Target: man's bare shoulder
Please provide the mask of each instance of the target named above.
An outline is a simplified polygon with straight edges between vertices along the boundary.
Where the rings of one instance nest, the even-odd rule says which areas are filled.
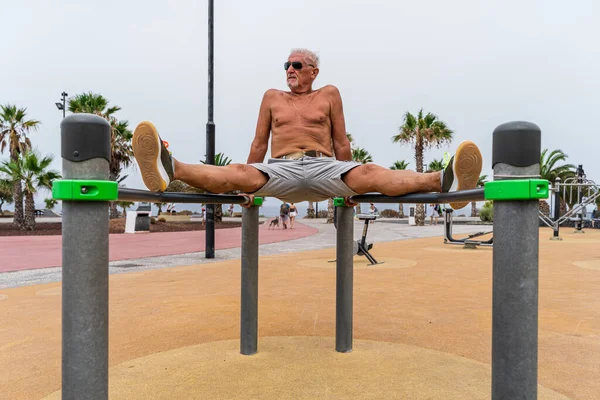
[[[340,99],[341,95],[339,90],[336,86],[332,85],[326,85],[320,89],[325,95],[333,99]]]
[[[280,90],[272,88],[266,91],[263,96],[265,98],[271,98],[283,96],[287,94],[287,92]]]
[[[270,105],[279,101],[287,94],[286,92],[281,90],[275,89],[269,89],[264,93],[263,98],[263,102]]]

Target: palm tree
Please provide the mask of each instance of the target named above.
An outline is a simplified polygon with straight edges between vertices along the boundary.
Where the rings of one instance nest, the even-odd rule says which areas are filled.
[[[128,121],[123,120],[119,121],[114,118],[111,118],[111,126],[112,130],[111,147],[110,180],[116,180],[117,176],[122,172],[123,168],[128,168],[132,163],[134,155],[132,150],[131,141],[133,137],[133,133],[128,126]]]
[[[428,166],[426,172],[431,172],[440,171],[444,169],[444,164],[443,159],[438,159],[440,160],[434,159],[428,164]]]
[[[108,120],[109,122],[114,113],[122,109],[118,106],[108,107],[109,101],[101,95],[91,92],[80,94],[69,100],[68,111],[75,113],[85,113],[94,114]]]
[[[133,164],[133,152],[131,144],[133,133],[129,128],[128,121],[115,118],[114,114],[122,108],[118,106],[113,106],[109,107],[109,101],[101,95],[90,92],[80,94],[69,100],[68,111],[75,113],[84,113],[95,114],[107,120],[111,126],[111,147],[110,180],[115,181],[124,168],[126,168]],[[118,212],[116,202],[110,201],[110,218],[118,218]]]
[[[37,120],[30,120],[26,119],[26,108],[18,108],[14,105],[8,105],[0,106],[0,153],[4,152],[5,148],[9,148],[10,161],[16,162],[21,154],[31,148],[31,143],[28,134],[38,128],[41,122]],[[23,201],[22,182],[17,180],[13,182],[13,196],[15,207],[13,223],[23,230],[24,226]]]
[[[157,202],[153,204],[155,204],[155,205],[158,209],[158,214],[159,216],[162,212],[162,207],[166,206],[169,203],[163,203]]]
[[[484,187],[487,182],[487,175],[481,175],[478,180],[476,187]],[[476,201],[474,201],[470,204],[472,205],[471,216],[472,217],[477,217]]]
[[[215,156],[215,164],[213,165],[220,166],[225,166],[231,164],[232,160],[228,157],[225,156],[224,153],[217,153]],[[223,214],[222,208],[222,204],[217,204],[215,208],[215,214],[214,218],[216,223],[221,223]],[[205,161],[201,160],[200,161],[201,163],[205,163]]]
[[[395,161],[393,165],[389,168],[392,170],[406,170],[408,167],[409,163],[404,160],[399,160],[401,161]]]
[[[11,180],[2,178],[0,180],[0,215],[4,215],[4,210],[3,212],[2,207],[5,203],[9,204],[13,203],[13,185]]]
[[[61,178],[57,170],[47,170],[53,160],[52,156],[41,157],[36,151],[27,150],[24,154],[15,161],[3,162],[0,168],[0,171],[6,173],[11,181],[22,181],[25,200],[24,221],[24,230],[35,230],[35,209],[34,196],[40,188],[51,190],[53,180]]]
[[[354,148],[352,151],[352,160],[364,164],[366,164],[373,161],[372,157],[366,149],[362,148]]]
[[[59,201],[52,198],[46,198],[45,200],[44,198],[45,205],[47,209],[51,210],[55,207],[58,202]]]
[[[449,144],[452,140],[453,136],[453,132],[443,121],[439,120],[437,116],[431,113],[423,114],[422,108],[418,113],[416,117],[409,112],[405,112],[403,124],[399,129],[400,132],[392,137],[393,143],[412,144],[415,150],[416,172],[423,172],[423,158],[424,150],[435,146],[439,148],[444,144]],[[417,204],[415,219],[417,225],[424,226],[425,213],[423,204]]]
[[[548,155],[548,149],[544,149],[540,156],[540,174],[542,179],[547,179],[552,185],[559,176],[563,182],[568,178],[575,176],[575,165],[571,164],[555,165],[560,162],[565,162],[568,157],[562,150],[558,149],[552,151]]]
[[[574,177],[576,167],[572,164],[567,164],[557,165],[558,163],[565,162],[568,157],[562,150],[558,149],[552,151],[548,154],[549,149],[544,149],[540,156],[540,177],[547,180],[553,185],[558,176],[564,184],[566,179]],[[569,198],[569,192],[566,192],[567,198],[563,198],[563,194],[560,192],[560,215],[566,213],[568,202],[572,207],[572,203],[577,200]],[[540,209],[544,214],[549,216],[550,212],[550,206],[546,200],[540,200]]]
[[[134,202],[124,201],[116,201],[117,205],[123,209],[123,217],[126,217],[126,209],[134,205]]]
[[[351,149],[353,149],[355,144],[355,141],[351,133],[346,132],[346,134],[347,138],[350,143]]]
[[[409,163],[404,160],[398,160],[400,161],[395,161],[393,165],[389,168],[392,170],[406,170],[409,164]],[[404,210],[403,206],[405,205],[403,203],[399,203],[399,218],[405,218]]]

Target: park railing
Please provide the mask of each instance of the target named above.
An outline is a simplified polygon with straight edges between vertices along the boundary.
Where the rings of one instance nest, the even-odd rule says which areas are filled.
[[[108,399],[108,343],[109,227],[108,202],[112,200],[250,205],[248,196],[181,193],[154,193],[142,190],[118,188],[116,182],[109,181],[110,146],[111,135],[109,122],[97,116],[86,114],[76,114],[65,118],[61,124],[61,148],[63,160],[63,179],[53,183],[53,197],[63,201],[62,235],[62,399]],[[492,343],[492,399],[535,399],[537,395],[538,303],[538,201],[548,196],[548,181],[539,180],[541,132],[536,125],[525,122],[512,122],[498,126],[494,132],[492,159],[495,181],[487,183],[484,188],[448,193],[426,193],[392,197],[375,194],[356,195],[351,198],[352,202],[401,203],[441,203],[488,200],[495,201],[493,263]],[[240,354],[249,355],[258,352],[258,266],[259,206],[262,199],[256,199],[252,205],[243,209],[242,218]],[[352,350],[353,324],[353,209],[346,206],[343,199],[334,199],[337,210],[336,267],[336,351],[344,353]]]

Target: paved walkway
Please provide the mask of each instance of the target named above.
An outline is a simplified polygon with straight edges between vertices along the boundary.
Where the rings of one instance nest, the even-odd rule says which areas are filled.
[[[190,232],[172,232],[129,234],[111,234],[109,239],[110,261],[123,260],[198,252],[203,252],[205,248],[205,231],[192,231]],[[60,266],[62,262],[62,236],[14,236],[0,238],[0,243],[2,250],[0,257],[0,272],[17,271]],[[259,240],[260,244],[272,243],[305,237],[317,233],[318,229],[296,222],[294,229],[268,229],[268,224],[264,223],[259,226]],[[241,228],[231,228],[229,229],[216,229],[215,234],[215,241],[217,250],[241,247]]]
[[[199,232],[158,233],[133,235],[111,235],[111,261],[109,270],[111,274],[126,273],[145,270],[167,268],[178,266],[211,263],[226,260],[239,260],[241,255],[240,242],[240,229],[217,230],[217,249],[214,259],[206,259],[204,253],[204,234]],[[61,268],[51,266],[60,264],[60,237],[47,238],[52,242],[51,246],[40,241],[35,255],[21,246],[20,250],[16,247],[5,251],[6,257],[0,256],[0,267],[12,266],[11,273],[0,273],[0,289],[36,284],[61,281]],[[266,224],[260,225],[260,256],[317,249],[334,248],[336,243],[336,231],[333,224],[327,224],[324,219],[304,219],[292,230],[269,230]],[[443,235],[443,225],[418,227],[410,226],[395,219],[383,219],[369,225],[368,242],[377,244],[385,242]],[[454,225],[453,229],[457,237],[467,233],[491,230],[491,226]],[[360,239],[364,225],[362,221],[355,220],[354,229],[354,239]],[[119,254],[132,256],[120,258],[114,256]],[[152,242],[146,242],[153,237]]]

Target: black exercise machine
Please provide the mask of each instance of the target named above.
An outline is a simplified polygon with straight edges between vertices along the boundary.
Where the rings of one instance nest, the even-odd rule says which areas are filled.
[[[484,231],[475,233],[468,236],[464,238],[454,238],[452,235],[452,214],[454,210],[450,209],[445,209],[444,226],[445,235],[444,242],[446,244],[457,244],[462,245],[466,248],[475,248],[478,246],[493,246],[493,237],[488,240],[484,241],[478,240],[474,240],[475,238],[492,233],[493,231],[484,232]]]
[[[377,219],[377,215],[371,214],[357,214],[357,219],[366,221],[364,225],[361,239],[354,242],[353,245],[353,255],[365,256],[370,262],[369,266],[380,264],[382,264],[385,262],[379,262],[371,255],[369,251],[373,248],[373,243],[367,243],[366,240],[368,229],[369,221],[374,221]],[[337,206],[334,210],[334,225],[337,230]],[[337,260],[332,260],[328,262],[334,262]]]

